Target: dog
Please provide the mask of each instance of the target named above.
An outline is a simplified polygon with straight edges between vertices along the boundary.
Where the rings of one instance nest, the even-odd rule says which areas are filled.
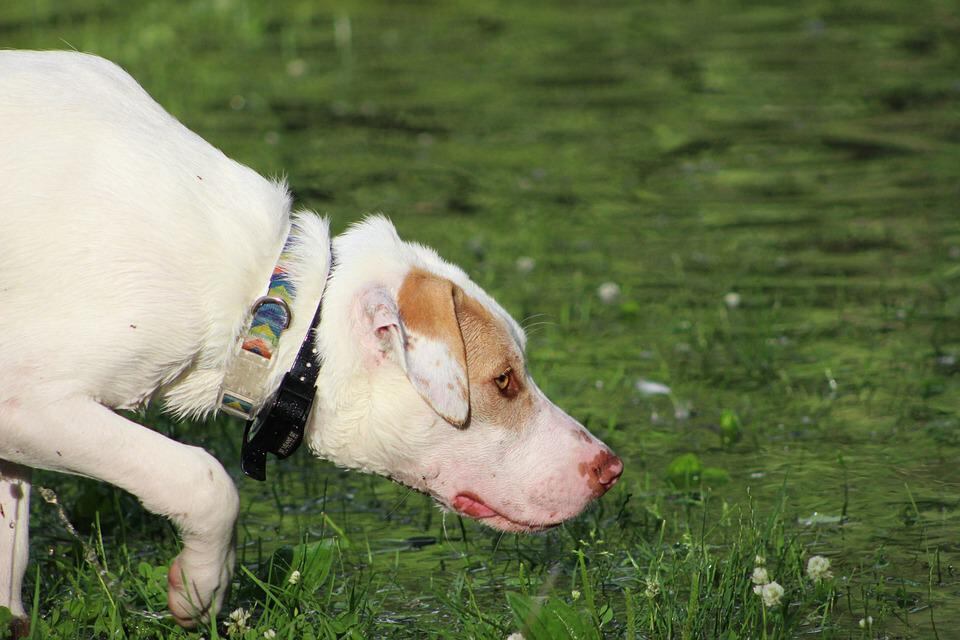
[[[30,468],[94,477],[135,494],[147,510],[171,519],[182,537],[183,549],[170,565],[168,606],[177,623],[188,627],[217,614],[232,576],[238,493],[223,465],[201,448],[179,443],[113,412],[159,401],[176,417],[200,419],[224,409],[249,420],[244,463],[261,476],[266,450],[285,456],[301,437],[313,454],[345,467],[386,476],[433,497],[440,506],[504,531],[535,533],[574,517],[617,482],[624,466],[608,447],[546,398],[526,371],[524,332],[508,313],[458,268],[424,246],[402,241],[386,217],[370,216],[332,239],[327,220],[307,210],[294,211],[286,184],[268,179],[231,160],[169,115],[119,66],[96,56],[74,52],[1,51],[0,56],[0,218],[4,231],[0,259],[0,589],[0,605],[23,617],[20,589],[28,558]],[[277,443],[256,444],[256,438],[276,427]]]

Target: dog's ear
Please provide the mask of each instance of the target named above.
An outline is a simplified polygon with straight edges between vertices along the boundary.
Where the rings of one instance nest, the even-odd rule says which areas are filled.
[[[464,342],[457,317],[457,305],[463,294],[451,281],[424,271],[413,270],[405,279],[395,299],[383,288],[372,288],[363,295],[362,307],[379,352],[394,356],[405,372],[412,385],[439,415],[455,426],[464,426],[469,416],[469,389]]]

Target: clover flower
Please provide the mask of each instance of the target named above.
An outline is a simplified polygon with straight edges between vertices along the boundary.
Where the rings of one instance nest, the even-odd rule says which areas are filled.
[[[830,560],[820,555],[815,555],[808,559],[806,570],[808,577],[816,583],[826,579],[830,579],[834,576],[830,570]]]
[[[243,608],[239,608],[231,612],[226,623],[227,635],[231,636],[241,634],[247,630],[248,628],[247,624],[252,614]]]
[[[754,593],[758,595],[762,598],[764,606],[768,608],[772,608],[779,605],[784,593],[784,588],[775,581],[766,584],[754,586]]]
[[[275,639],[277,634],[275,630],[271,628],[264,632],[263,636],[265,640],[273,640]]]
[[[597,294],[603,303],[611,304],[617,301],[620,296],[621,291],[618,284],[611,282],[604,282],[597,288]]]
[[[647,598],[651,599],[655,598],[660,592],[660,586],[657,580],[652,578],[645,578],[645,589],[644,593]]]
[[[301,574],[298,570],[294,570],[290,575],[288,579],[288,583],[292,585],[298,584],[301,578]]]
[[[752,582],[756,585],[760,585],[761,586],[770,583],[769,575],[765,567],[759,566],[754,568],[751,578]]]

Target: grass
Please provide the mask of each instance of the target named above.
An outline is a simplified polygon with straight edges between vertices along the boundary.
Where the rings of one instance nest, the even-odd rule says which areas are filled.
[[[956,591],[960,422],[960,228],[957,221],[960,14],[947,0],[743,5],[734,2],[558,4],[504,2],[432,3],[194,0],[179,3],[33,0],[0,6],[0,46],[91,50],[120,62],[170,111],[231,156],[268,175],[286,174],[301,203],[331,217],[335,230],[373,210],[390,214],[404,236],[437,247],[530,327],[529,365],[546,394],[613,446],[627,463],[621,484],[582,517],[542,536],[503,536],[437,511],[427,499],[379,479],[339,470],[301,454],[269,469],[267,485],[240,480],[237,423],[173,424],[154,410],[138,418],[172,437],[212,450],[238,480],[242,503],[237,535],[239,568],[223,615],[206,629],[184,633],[164,615],[166,567],[178,550],[175,532],[129,496],[91,481],[37,473],[36,483],[54,490],[62,510],[34,494],[29,600],[36,639],[225,637],[233,609],[251,612],[245,637],[428,637],[629,638],[948,638],[960,625]],[[758,554],[785,592],[779,606],[766,609],[750,581]],[[834,578],[817,586],[804,573],[812,554],[830,557]],[[604,282],[617,284],[620,296],[605,303],[597,293]],[[644,394],[640,379],[667,386],[667,394]]]
[[[415,592],[399,587],[396,573],[403,571],[400,555],[374,557],[369,547],[351,539],[326,513],[321,515],[325,527],[315,539],[279,548],[256,562],[242,563],[229,606],[251,615],[236,614],[193,633],[184,632],[163,615],[166,607],[166,564],[155,564],[121,541],[108,551],[102,544],[103,528],[98,520],[87,536],[78,536],[68,548],[42,561],[45,574],[60,578],[45,581],[43,610],[38,597],[34,614],[34,636],[44,638],[138,638],[217,637],[262,638],[272,630],[278,638],[399,637],[409,636],[412,621],[422,637],[503,638],[516,630],[533,639],[623,637],[734,638],[785,637],[801,631],[829,631],[835,608],[847,606],[843,581],[830,579],[816,585],[803,574],[812,543],[784,522],[785,500],[766,515],[724,503],[717,510],[696,491],[648,497],[640,514],[631,509],[627,498],[610,514],[596,513],[538,541],[496,539],[497,548],[453,537],[438,543],[448,548],[449,562],[444,576],[425,582]],[[766,608],[754,592],[750,574],[760,556],[769,572],[786,590],[781,606]],[[504,606],[497,610],[479,602],[477,590],[496,591]],[[159,548],[173,555],[176,541],[170,534],[161,537]],[[887,608],[866,606],[879,622]],[[403,613],[392,608],[392,601],[409,599]],[[432,611],[446,619],[428,621]]]
[[[916,614],[915,588],[933,591],[942,580],[939,552],[929,550],[927,584],[912,584],[888,573],[882,547],[869,562],[852,563],[828,549],[824,539],[843,523],[826,517],[811,527],[797,527],[784,494],[761,514],[753,500],[737,506],[711,498],[709,489],[698,481],[694,488],[626,497],[541,538],[464,539],[462,525],[447,539],[433,541],[445,551],[441,571],[411,588],[403,582],[404,556],[416,552],[414,542],[392,554],[374,553],[370,545],[349,535],[325,512],[318,534],[242,563],[225,615],[196,632],[184,632],[165,615],[167,566],[152,559],[171,557],[177,549],[172,531],[161,535],[146,521],[133,544],[104,533],[102,521],[40,561],[33,615],[34,638],[265,638],[294,638],[439,637],[503,638],[520,630],[527,639],[658,638],[781,638],[814,633],[822,637],[852,637],[836,623],[846,618],[865,620],[860,637],[869,638],[893,619],[908,624],[913,616],[933,622],[932,609]],[[785,590],[778,606],[765,607],[750,577],[759,565]],[[805,571],[809,556],[828,553],[836,575],[815,583]],[[147,554],[141,538],[153,535],[154,543]],[[115,538],[109,547],[102,545],[104,537]],[[922,519],[913,502],[913,518]]]

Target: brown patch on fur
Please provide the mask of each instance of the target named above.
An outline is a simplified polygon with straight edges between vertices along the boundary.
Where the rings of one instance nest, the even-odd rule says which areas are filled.
[[[463,292],[449,280],[420,269],[412,269],[404,279],[397,297],[399,314],[406,331],[407,339],[404,347],[408,353],[413,352],[417,336],[439,342],[446,346],[451,358],[456,362],[465,374],[467,370],[465,346],[458,321],[456,305]],[[420,371],[420,375],[413,373],[415,385],[426,400],[432,404],[430,397],[430,382]],[[455,392],[469,409],[470,390],[457,375]],[[435,409],[451,424],[461,427],[469,420],[469,411],[465,415],[447,416],[434,404]],[[435,366],[442,367],[442,361],[437,360]]]
[[[522,355],[507,326],[478,301],[463,293],[458,301],[457,310],[462,335],[466,346],[467,368],[471,391],[471,415],[478,420],[511,429],[521,429],[532,421],[535,409],[534,397],[525,383],[526,377]],[[497,387],[493,380],[509,369],[512,369],[512,381],[507,398]]]
[[[397,302],[401,318],[408,331],[439,340],[446,344],[454,358],[466,369],[467,364],[463,338],[457,319],[455,299],[463,294],[451,281],[419,269],[412,269],[405,278],[398,294]]]
[[[401,318],[412,342],[415,334],[442,341],[468,373],[469,389],[461,389],[470,404],[470,418],[512,429],[519,429],[530,423],[535,411],[534,397],[527,384],[522,353],[504,321],[496,317],[479,301],[466,294],[449,280],[420,269],[412,269],[402,283],[397,300]],[[513,373],[508,393],[501,393],[493,380],[509,369]]]

